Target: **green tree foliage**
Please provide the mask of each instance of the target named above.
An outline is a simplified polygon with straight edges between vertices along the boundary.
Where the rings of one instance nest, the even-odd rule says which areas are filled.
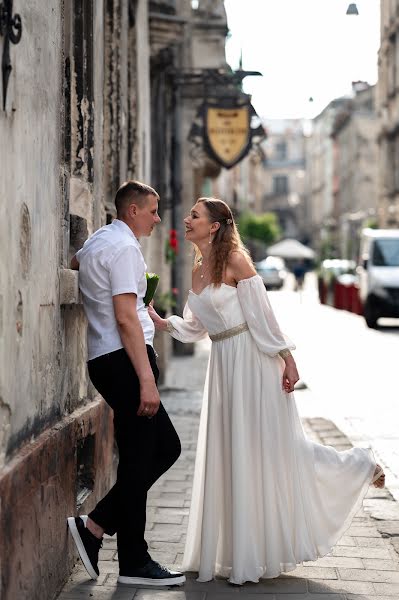
[[[245,242],[252,240],[260,241],[269,246],[281,236],[281,230],[276,215],[273,213],[265,213],[258,215],[250,212],[246,212],[241,214],[238,221],[238,226],[241,236]]]

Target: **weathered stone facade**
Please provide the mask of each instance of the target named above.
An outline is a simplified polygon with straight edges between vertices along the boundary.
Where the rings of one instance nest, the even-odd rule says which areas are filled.
[[[384,228],[399,228],[399,94],[398,90],[399,74],[399,0],[381,0],[381,43],[379,53],[379,74],[377,94],[378,115],[380,120],[379,143],[380,148],[379,157],[378,210],[378,226]]]
[[[86,324],[78,289],[78,273],[69,269],[69,260],[93,231],[114,218],[113,197],[118,186],[130,177],[152,184],[161,194],[160,210],[164,225],[142,244],[149,269],[160,273],[164,291],[180,278],[182,299],[188,286],[191,259],[183,245],[181,219],[200,190],[187,136],[196,108],[202,98],[183,98],[183,89],[176,85],[176,74],[182,69],[217,67],[224,61],[225,17],[223,3],[200,3],[196,11],[189,0],[103,0],[31,2],[27,5],[14,1],[14,11],[20,12],[23,29],[21,43],[11,47],[12,68],[5,112],[0,112],[0,193],[1,201],[0,306],[0,546],[1,598],[5,600],[51,600],[69,572],[75,557],[73,545],[67,535],[66,516],[88,511],[112,484],[114,469],[112,415],[89,381],[86,366]],[[170,226],[178,227],[182,251],[172,269],[165,261],[164,248]],[[171,346],[167,335],[156,339],[162,369]],[[0,53],[5,41],[0,37]]]

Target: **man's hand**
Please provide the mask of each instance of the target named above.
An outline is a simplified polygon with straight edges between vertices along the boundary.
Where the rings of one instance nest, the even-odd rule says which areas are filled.
[[[293,392],[295,384],[299,380],[299,376],[294,358],[292,356],[285,358],[285,368],[283,374],[282,380],[282,384],[283,390],[287,393]]]
[[[155,381],[149,381],[147,382],[141,383],[140,390],[140,405],[137,412],[137,416],[142,416],[150,418],[154,416],[158,411],[160,402],[160,398],[158,390],[156,386]]]
[[[71,260],[70,264],[70,268],[73,270],[79,270],[79,263],[76,257],[76,255],[75,254]]]
[[[140,404],[137,413],[138,416],[144,416],[151,417],[155,415],[159,409],[160,399],[147,353],[143,330],[137,315],[137,296],[132,293],[127,293],[113,296],[113,300],[115,316],[122,343],[134,368],[140,382]]]

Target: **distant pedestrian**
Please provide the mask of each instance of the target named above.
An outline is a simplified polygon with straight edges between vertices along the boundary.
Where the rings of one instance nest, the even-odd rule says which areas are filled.
[[[175,315],[162,320],[152,307],[149,311],[157,327],[183,342],[193,342],[209,334],[212,344],[201,415],[190,512],[183,564],[184,569],[199,572],[199,581],[207,581],[216,576],[226,577],[233,583],[258,582],[260,578],[271,578],[295,569],[299,562],[314,560],[328,553],[349,526],[370,484],[380,487],[384,486],[384,474],[369,450],[358,448],[340,452],[307,439],[303,431],[292,393],[299,376],[291,351],[295,346],[282,334],[271,307],[265,287],[242,244],[230,208],[220,199],[200,198],[185,219],[186,239],[195,244],[197,251],[192,276],[192,285],[182,319]]]
[[[88,516],[68,517],[68,524],[83,563],[93,580],[99,575],[98,558],[103,534],[117,535],[119,570],[119,582],[134,585],[167,585],[184,583],[185,577],[180,573],[171,571],[151,559],[144,536],[146,517],[147,492],[154,483],[179,457],[181,450],[179,438],[160,400],[156,384],[159,375],[153,346],[154,326],[143,301],[146,291],[146,267],[139,242],[140,237],[150,236],[154,227],[161,220],[158,214],[158,194],[153,188],[136,181],[128,181],[119,188],[115,198],[117,217],[112,223],[99,229],[84,245],[72,260],[71,267],[79,270],[79,283],[88,324],[88,368],[91,381],[113,410],[115,435],[119,451],[119,462],[116,483]]]
[[[298,290],[302,290],[304,282],[304,280],[306,272],[306,266],[303,260],[294,264],[293,268],[293,272],[295,279],[295,289]]]

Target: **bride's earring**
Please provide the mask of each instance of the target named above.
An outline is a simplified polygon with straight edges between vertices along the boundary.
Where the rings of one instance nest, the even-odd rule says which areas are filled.
[[[212,234],[210,230],[209,237],[209,242],[207,243],[211,244],[212,242]]]

